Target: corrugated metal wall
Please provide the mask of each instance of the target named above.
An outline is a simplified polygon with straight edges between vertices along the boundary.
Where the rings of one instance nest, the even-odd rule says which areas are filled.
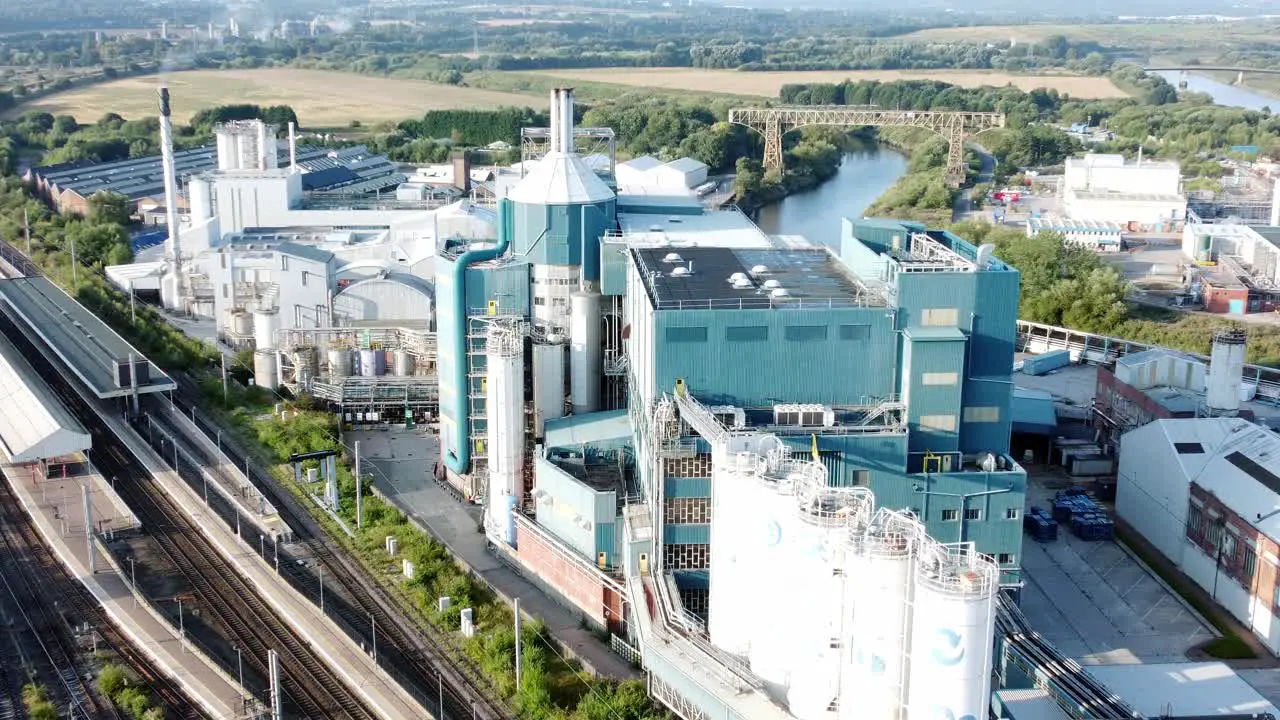
[[[963,367],[966,343],[962,335],[953,339],[921,338],[911,337],[905,341],[903,371],[904,395],[908,400],[909,453],[954,453],[959,446],[959,433],[961,413]],[[950,418],[952,424],[950,430],[934,424],[921,424],[921,418]],[[945,384],[937,382],[938,376],[951,376],[952,382]]]
[[[840,308],[834,309],[750,310],[661,310],[655,313],[656,377],[658,388],[671,388],[681,377],[704,403],[760,407],[789,402],[851,405],[894,394],[898,338],[892,327],[892,316],[883,308]],[[705,341],[670,342],[667,332],[672,328],[705,328]],[[730,328],[766,327],[767,340],[730,340]],[[841,325],[862,325],[867,329],[851,335],[841,332]],[[810,328],[824,327],[823,339],[814,339]],[[802,328],[789,334],[788,328]],[[732,336],[747,337],[743,332]]]
[[[530,265],[521,263],[498,266],[477,266],[466,269],[466,286],[467,308],[469,312],[483,312],[487,311],[489,301],[495,301],[499,313],[504,315],[515,314],[528,317],[530,310]]]
[[[668,498],[707,498],[711,496],[711,478],[689,478],[667,477],[664,480],[664,496]]]

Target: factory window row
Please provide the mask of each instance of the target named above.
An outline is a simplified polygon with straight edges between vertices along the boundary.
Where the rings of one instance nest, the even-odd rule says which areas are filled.
[[[956,509],[944,509],[942,512],[942,521],[951,522],[957,521],[959,516],[959,511]]]
[[[964,417],[963,421],[966,423],[996,423],[1000,421],[1000,408],[997,406],[977,406],[964,408]]]
[[[1005,566],[1013,565],[1015,562],[1015,556],[1011,553],[999,553],[997,557],[998,564]]]
[[[1020,512],[1019,508],[1007,508],[1005,511],[1005,519],[1010,520],[1016,520],[1020,517]]]
[[[762,326],[730,326],[725,329],[725,340],[731,342],[760,342],[767,341],[769,337],[769,327]],[[784,338],[789,341],[822,341],[828,338],[829,328],[825,325],[796,325],[784,327]],[[863,324],[840,324],[838,328],[838,338],[843,341],[866,340],[871,337],[871,326]]]
[[[826,340],[828,335],[828,327],[825,325],[789,325],[784,328],[784,336],[787,341],[805,342]]]
[[[699,342],[707,342],[707,327],[668,327],[665,332],[666,340],[672,343]]]
[[[566,299],[562,297],[553,297],[551,300],[551,305],[555,307],[562,307],[566,305]],[[534,306],[543,306],[547,305],[547,298],[539,296],[534,296]]]
[[[958,380],[958,373],[954,372],[927,372],[922,374],[922,384],[928,386],[953,386],[957,384]]]
[[[977,508],[966,508],[964,514],[967,521],[976,521],[981,520],[981,509]]]
[[[664,563],[667,570],[688,570],[705,569],[709,567],[709,545],[701,544],[664,544]]]

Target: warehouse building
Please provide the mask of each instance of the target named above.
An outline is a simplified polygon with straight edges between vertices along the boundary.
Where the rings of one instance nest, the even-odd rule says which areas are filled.
[[[649,156],[644,156],[616,164],[615,177],[620,192],[635,194],[686,194],[707,181],[708,167],[703,163],[692,158],[685,157],[665,163]]]
[[[1068,245],[1082,247],[1101,252],[1117,252],[1123,248],[1125,228],[1117,222],[1094,220],[1076,220],[1051,216],[1028,218],[1027,223],[1027,237],[1033,237],[1044,231],[1060,233]]]
[[[1122,439],[1116,503],[1117,513],[1225,609],[1250,629],[1271,652],[1280,655],[1280,518],[1280,477],[1275,473],[1280,461],[1280,435],[1241,418],[1162,419],[1126,433]]]
[[[1181,189],[1180,166],[1175,162],[1137,160],[1131,164],[1118,154],[1088,154],[1080,158],[1068,158],[1065,164],[1064,193],[1065,215],[1071,219],[1119,224],[1133,231],[1168,231],[1176,229],[1186,216],[1187,200]]]
[[[1192,219],[1183,228],[1182,248],[1184,257],[1195,265],[1193,285],[1198,283],[1198,293],[1207,311],[1235,315],[1274,311],[1280,308],[1280,228],[1256,227],[1230,223],[1205,223]]]

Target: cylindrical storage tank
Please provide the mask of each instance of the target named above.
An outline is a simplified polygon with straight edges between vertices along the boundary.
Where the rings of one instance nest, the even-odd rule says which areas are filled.
[[[352,355],[350,350],[343,348],[330,348],[327,353],[327,359],[329,371],[329,376],[337,378],[352,376]]]
[[[907,709],[907,718],[986,718],[990,700],[990,673],[994,636],[995,606],[999,569],[993,562],[978,555],[966,555],[959,563],[947,557],[947,549],[930,541],[921,552],[914,573]]]
[[[711,479],[710,565],[709,569],[708,628],[712,644],[734,655],[746,655],[759,620],[755,615],[757,598],[752,593],[754,579],[759,577],[756,562],[758,555],[766,547],[767,521],[759,516],[768,503],[777,501],[776,493],[762,487],[756,476],[760,456],[750,449],[728,455],[714,466]]]
[[[295,370],[295,378],[297,385],[307,389],[318,374],[318,354],[316,348],[308,345],[295,348],[293,355]]]
[[[254,319],[252,315],[242,310],[236,310],[231,312],[231,325],[232,333],[239,336],[245,337],[253,334],[254,326]]]
[[[385,355],[383,351],[370,349],[362,349],[359,354],[360,356],[360,372],[361,376],[368,377],[380,376],[385,374]]]
[[[216,136],[217,142],[217,151],[218,169],[224,171],[238,169],[236,160],[237,154],[237,148],[234,136],[227,132],[217,132]]]
[[[187,186],[191,221],[194,226],[212,218],[212,205],[211,186],[207,180],[197,176],[189,179]]]
[[[253,329],[255,340],[255,344],[258,349],[267,349],[274,348],[276,341],[275,334],[280,328],[280,317],[277,310],[263,310],[253,313]]]
[[[415,370],[415,357],[407,350],[399,349],[393,352],[393,371],[395,376],[404,377],[413,375]]]
[[[1247,336],[1243,332],[1236,330],[1224,330],[1216,333],[1213,340],[1206,390],[1206,405],[1212,412],[1228,414],[1238,412],[1240,405],[1240,391],[1243,375]]]
[[[254,385],[273,391],[279,387],[279,368],[277,354],[271,350],[259,350],[254,352]]]
[[[486,414],[488,425],[489,485],[486,501],[488,516],[486,525],[492,535],[511,545],[515,545],[515,523],[510,511],[514,508],[522,491],[521,480],[525,439],[524,434],[524,405],[523,338],[511,327],[496,322],[490,328],[487,340]]]
[[[600,406],[600,391],[603,372],[603,348],[602,341],[601,296],[595,292],[578,292],[571,295],[570,340],[570,365],[572,406],[574,414],[583,414],[597,411]]]
[[[564,415],[565,393],[565,349],[562,343],[535,343],[532,347],[533,397],[534,407],[535,436],[543,437],[545,421],[557,419]]]
[[[841,636],[842,645],[848,649],[843,655],[840,676],[840,720],[898,720],[902,719],[903,696],[911,622],[909,610],[912,598],[914,557],[918,535],[914,531],[915,522],[886,510],[881,511],[871,529],[851,532],[848,564],[845,573],[845,629]]]

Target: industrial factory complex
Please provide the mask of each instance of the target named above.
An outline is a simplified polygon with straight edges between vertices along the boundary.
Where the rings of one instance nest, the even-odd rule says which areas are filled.
[[[219,125],[215,147],[173,152],[167,90],[161,90],[162,157],[115,168],[51,167],[31,171],[40,192],[59,209],[82,212],[91,194],[107,188],[163,215],[169,238],[160,256],[105,269],[111,282],[208,331],[226,351],[251,350],[255,385],[317,399],[350,426],[429,428],[439,450],[419,472],[483,511],[481,526],[492,552],[640,665],[650,694],[683,720],[949,720],[1156,717],[1150,698],[1178,691],[1169,677],[1089,671],[1034,628],[1018,603],[1045,588],[1031,570],[1076,542],[1111,546],[1112,521],[1083,487],[1099,475],[1119,476],[1113,512],[1279,654],[1280,441],[1267,423],[1280,419],[1280,374],[1244,364],[1245,335],[1220,333],[1208,359],[1018,321],[1020,274],[986,246],[912,221],[844,217],[836,247],[766,233],[739,210],[707,207],[708,168],[694,159],[615,161],[610,129],[575,127],[572,89],[551,92],[549,128],[530,128],[521,165],[475,173],[467,161],[410,177],[363,148],[334,151],[297,147],[294,131],[250,120]],[[1068,161],[1065,194],[1070,221],[1044,219],[1037,229],[1070,229],[1081,243],[1116,244],[1129,223],[1184,232],[1183,253],[1232,277],[1202,274],[1206,303],[1236,314],[1271,309],[1280,266],[1268,231],[1189,218],[1176,167],[1096,156]],[[33,281],[10,280],[0,298],[21,313],[72,300]],[[27,444],[80,447],[86,431],[50,409]],[[173,385],[161,370],[123,350],[136,372],[116,387],[161,391]],[[1028,468],[1053,463],[1072,476],[1057,496],[1033,485]],[[1214,715],[1211,696],[1182,700],[1175,715]],[[0,345],[0,368],[22,364]],[[1087,430],[1067,438],[1067,421]],[[20,432],[0,424],[0,441]],[[1159,189],[1134,196],[1135,183]]]

